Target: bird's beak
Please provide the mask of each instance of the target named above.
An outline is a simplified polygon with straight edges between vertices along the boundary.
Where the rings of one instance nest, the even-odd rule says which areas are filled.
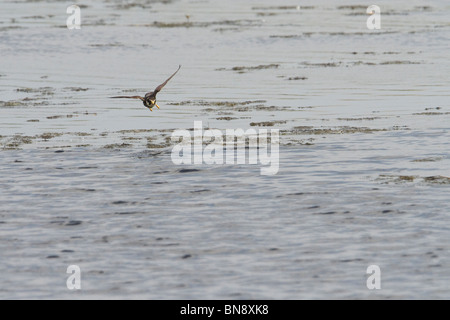
[[[158,104],[155,103],[155,105],[159,110],[160,108],[158,105]]]

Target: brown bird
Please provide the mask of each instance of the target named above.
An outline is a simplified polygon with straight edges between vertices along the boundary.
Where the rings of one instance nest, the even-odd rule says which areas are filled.
[[[144,106],[148,108],[152,112],[152,108],[156,106],[159,110],[160,108],[156,102],[156,97],[157,93],[161,91],[166,84],[171,80],[180,69],[182,65],[180,65],[176,72],[171,75],[165,82],[160,85],[152,92],[150,92],[146,93],[144,97],[138,96],[120,96],[110,97],[113,98],[122,98],[135,99],[139,99],[143,102]]]

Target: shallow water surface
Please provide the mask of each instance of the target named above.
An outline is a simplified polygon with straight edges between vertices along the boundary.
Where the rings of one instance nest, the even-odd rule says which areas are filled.
[[[331,1],[230,1],[97,1],[81,6],[82,30],[66,29],[66,4],[52,1],[23,1],[3,1],[0,13],[0,299],[81,299],[317,299],[334,298],[357,299],[449,299],[449,209],[450,161],[448,49],[450,7],[446,1],[420,1],[378,2],[382,10],[382,30],[367,30],[365,5],[353,0],[339,5]],[[261,175],[261,164],[175,165],[171,157],[173,131],[194,128],[194,121],[202,121],[203,129],[280,129],[279,172],[272,176]],[[182,64],[182,69],[157,96],[161,110],[146,110],[139,100],[110,100],[114,95],[138,95],[153,90]],[[382,290],[368,291],[366,270],[371,264],[381,267]],[[82,290],[70,291],[66,286],[68,265],[80,266]]]

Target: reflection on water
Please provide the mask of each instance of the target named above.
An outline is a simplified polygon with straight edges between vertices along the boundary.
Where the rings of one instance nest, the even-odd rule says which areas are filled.
[[[343,6],[327,1],[285,1],[276,5],[268,1],[132,1],[99,1],[82,6],[82,30],[66,29],[66,7],[58,2],[36,1],[5,2],[0,13],[0,162],[1,298],[244,298],[448,298],[448,190],[450,171],[448,119],[450,115],[447,48],[449,7],[445,1],[378,3],[382,10],[382,30],[367,30],[365,6],[351,0]],[[174,165],[171,160],[172,134],[175,129],[192,129],[195,121],[202,121],[206,128],[280,129],[280,169],[276,176],[261,176],[259,165]],[[180,63],[184,67],[157,97],[161,110],[147,111],[139,101],[116,101],[108,98],[115,95],[143,95],[164,80]],[[73,293],[65,287],[68,265],[79,265],[82,272],[82,291]],[[374,263],[382,269],[382,291],[368,291],[366,269]]]

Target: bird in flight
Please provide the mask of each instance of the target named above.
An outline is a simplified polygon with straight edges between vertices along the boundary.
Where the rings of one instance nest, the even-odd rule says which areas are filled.
[[[110,97],[115,99],[119,98],[138,99],[139,99],[143,102],[144,106],[148,108],[150,111],[154,111],[152,109],[156,106],[159,110],[160,108],[156,102],[156,97],[157,93],[161,91],[166,84],[171,80],[180,69],[182,65],[180,65],[176,72],[171,75],[165,82],[160,85],[152,92],[150,92],[146,93],[144,97],[138,96],[120,96]]]

